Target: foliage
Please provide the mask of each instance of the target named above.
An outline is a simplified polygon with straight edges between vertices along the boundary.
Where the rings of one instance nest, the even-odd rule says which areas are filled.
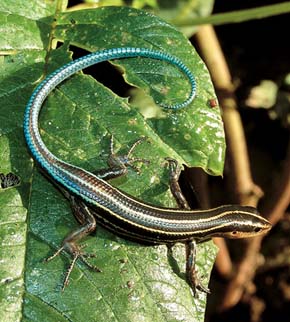
[[[42,176],[29,155],[22,133],[22,121],[25,105],[37,83],[49,73],[72,59],[71,45],[90,51],[118,46],[138,46],[159,49],[176,55],[195,73],[198,85],[198,96],[188,109],[176,112],[165,112],[160,110],[152,116],[144,115],[125,98],[120,97],[85,73],[80,73],[70,78],[51,94],[44,106],[40,124],[41,133],[50,150],[64,160],[92,171],[106,166],[109,149],[109,137],[114,134],[116,148],[124,152],[140,136],[147,136],[150,142],[139,146],[136,155],[150,160],[150,166],[141,166],[141,176],[131,170],[127,177],[116,180],[112,183],[125,191],[148,202],[166,206],[175,206],[168,189],[168,171],[164,158],[170,156],[189,166],[198,166],[213,174],[222,174],[224,147],[224,136],[219,110],[208,105],[208,101],[215,96],[207,70],[185,37],[173,27],[151,14],[124,7],[112,7],[64,12],[66,1],[51,1],[46,4],[42,1],[35,0],[28,3],[20,1],[2,1],[0,5],[1,33],[0,43],[1,57],[1,106],[0,111],[1,125],[0,132],[1,172],[13,172],[19,175],[22,183],[19,187],[0,191],[1,245],[1,316],[6,321],[154,321],[202,321],[206,302],[205,294],[194,300],[183,275],[167,257],[166,246],[146,247],[119,238],[99,228],[96,234],[86,239],[87,251],[97,254],[97,258],[91,260],[104,271],[98,274],[90,271],[82,263],[78,263],[71,276],[71,283],[63,293],[59,290],[70,257],[63,255],[46,265],[43,260],[58,248],[66,234],[77,226],[69,206],[63,197],[47,179]],[[166,102],[182,101],[188,92],[189,84],[176,68],[162,62],[145,59],[127,59],[113,62],[124,73],[125,81],[143,90],[147,101],[149,93],[155,100]],[[201,274],[208,277],[215,255],[215,247],[210,243],[205,243],[198,248],[198,266]],[[183,246],[177,246],[174,253],[182,273],[184,263]]]

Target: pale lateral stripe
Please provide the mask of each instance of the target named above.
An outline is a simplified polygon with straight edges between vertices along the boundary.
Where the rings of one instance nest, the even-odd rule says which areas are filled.
[[[225,211],[211,217],[202,219],[200,218],[194,218],[196,214],[208,212],[208,210],[182,210],[178,209],[174,210],[160,208],[145,204],[130,198],[117,189],[108,184],[108,183],[89,172],[83,169],[76,167],[75,168],[84,172],[89,175],[94,177],[105,185],[113,189],[115,193],[120,195],[127,203],[116,201],[115,195],[109,195],[105,192],[97,189],[94,185],[90,184],[85,180],[69,171],[64,169],[60,166],[54,165],[55,168],[69,176],[75,183],[79,183],[91,190],[100,194],[100,198],[107,199],[110,204],[115,204],[121,206],[122,216],[112,211],[108,208],[95,201],[94,202],[89,198],[83,195],[89,203],[93,203],[105,210],[110,212],[114,216],[123,221],[133,224],[137,227],[147,229],[145,230],[157,231],[156,228],[150,228],[151,225],[158,226],[162,226],[169,229],[172,226],[178,225],[180,229],[191,228],[187,226],[194,225],[202,226],[203,223],[213,222],[219,219],[232,214],[246,214],[254,217],[261,218],[261,217],[253,213],[239,210]],[[148,215],[143,213],[142,210],[138,211],[132,209],[132,203],[146,208],[152,211],[152,212],[157,210],[166,213],[189,213],[193,215],[193,219],[187,220],[180,219],[158,218],[154,217],[154,215]],[[146,223],[144,228],[144,225],[136,223],[133,219],[142,221]],[[208,230],[202,229],[196,233],[203,231],[211,231],[210,227]],[[251,223],[246,221],[244,223],[248,225]],[[179,234],[183,233],[187,233],[178,231]],[[124,217],[125,213],[128,216]]]

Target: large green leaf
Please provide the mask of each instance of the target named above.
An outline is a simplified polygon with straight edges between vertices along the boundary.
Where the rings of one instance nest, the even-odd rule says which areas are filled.
[[[145,142],[136,149],[135,155],[151,160],[150,164],[142,166],[140,175],[131,170],[126,177],[115,180],[111,183],[127,192],[148,202],[168,206],[176,206],[168,189],[168,170],[163,157],[170,156],[189,166],[198,166],[213,174],[220,174],[223,166],[224,138],[219,110],[208,105],[208,101],[215,96],[206,68],[185,37],[174,28],[163,21],[145,12],[119,7],[111,7],[67,13],[61,13],[62,2],[51,3],[46,11],[37,9],[41,2],[35,1],[36,17],[2,6],[0,14],[3,32],[0,44],[0,50],[9,54],[1,58],[0,132],[1,172],[13,171],[21,177],[22,183],[18,188],[0,191],[1,245],[1,312],[7,321],[158,321],[202,321],[206,302],[205,294],[194,300],[187,284],[172,259],[168,261],[166,246],[147,247],[123,240],[98,227],[97,233],[86,239],[87,250],[98,255],[92,261],[103,270],[102,274],[93,272],[79,262],[72,273],[70,283],[64,292],[60,291],[64,273],[69,264],[69,256],[63,255],[48,263],[43,263],[43,259],[53,253],[60,245],[65,235],[77,226],[67,202],[49,181],[41,175],[31,160],[22,135],[22,121],[25,105],[37,82],[49,72],[71,60],[71,54],[68,47],[69,43],[89,51],[112,47],[129,46],[147,47],[162,50],[176,55],[196,74],[198,94],[194,102],[185,109],[176,112],[162,111],[155,106],[156,113],[144,116],[137,107],[130,104],[90,76],[80,73],[70,78],[51,94],[44,106],[40,125],[41,133],[49,149],[60,158],[92,171],[105,167],[109,151],[110,135],[114,135],[116,148],[124,152],[138,138],[145,135],[151,144]],[[114,61],[124,73],[126,81],[141,89],[147,95],[141,99],[146,102],[149,94],[156,100],[165,103],[182,102],[190,90],[188,81],[176,68],[159,61],[138,58]],[[200,274],[208,277],[215,255],[215,249],[211,242],[198,246],[198,265]],[[182,245],[177,245],[174,252],[180,271],[184,271],[184,251]],[[58,39],[66,43],[54,49],[52,39]],[[27,37],[21,39],[20,34],[25,28]]]

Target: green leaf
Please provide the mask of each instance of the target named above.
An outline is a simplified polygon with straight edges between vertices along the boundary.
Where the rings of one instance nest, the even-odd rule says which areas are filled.
[[[174,28],[158,18],[142,11],[119,7],[112,7],[66,13],[60,13],[61,2],[55,2],[55,14],[47,12],[47,17],[37,14],[35,19],[15,11],[2,10],[0,17],[9,17],[2,22],[4,27],[2,50],[7,52],[7,56],[1,57],[0,134],[1,172],[14,172],[21,177],[22,183],[18,188],[0,191],[1,233],[2,246],[0,270],[1,278],[1,309],[4,313],[5,321],[180,321],[203,321],[206,299],[204,293],[194,300],[184,277],[184,247],[178,244],[173,251],[177,264],[167,258],[166,246],[147,247],[122,239],[100,228],[85,240],[87,246],[86,250],[98,256],[91,261],[103,270],[102,274],[93,272],[78,262],[72,273],[69,285],[64,292],[60,291],[65,272],[69,264],[70,257],[65,254],[46,264],[42,260],[52,254],[61,244],[64,237],[78,226],[65,199],[46,178],[42,176],[30,157],[22,135],[22,121],[25,105],[35,86],[43,76],[71,60],[71,53],[68,47],[69,43],[89,51],[112,47],[131,46],[154,48],[174,54],[184,62],[196,75],[198,90],[197,98],[185,109],[176,112],[159,110],[151,116],[144,116],[136,106],[129,104],[128,99],[120,97],[88,75],[79,73],[63,83],[50,95],[43,108],[40,123],[41,134],[50,150],[62,159],[91,171],[105,167],[109,151],[110,135],[114,136],[116,149],[124,153],[136,139],[145,135],[150,139],[137,147],[134,155],[151,160],[150,164],[141,166],[141,175],[131,170],[127,176],[114,180],[112,184],[127,192],[148,202],[165,206],[176,206],[168,189],[168,171],[164,157],[174,157],[181,163],[191,166],[198,166],[211,173],[221,174],[224,154],[224,140],[222,124],[218,108],[211,108],[207,102],[215,96],[207,70],[185,37]],[[150,95],[156,100],[165,103],[182,102],[189,92],[189,85],[185,77],[174,67],[156,60],[136,58],[113,61],[125,74],[126,81],[142,90],[144,102]],[[210,242],[198,246],[198,266],[200,274],[208,277],[215,257],[215,247]],[[14,28],[9,46],[5,46],[11,27],[10,21],[19,15],[20,29]],[[30,26],[28,38],[20,41],[21,31],[26,25]],[[66,42],[58,48],[54,49],[52,39],[57,39]]]
[[[0,12],[5,13],[12,15],[16,14],[23,17],[29,18],[35,21],[40,18],[52,15],[57,11],[63,9],[64,11],[67,5],[67,0],[57,1],[29,0],[31,1],[16,0],[12,1],[8,0],[2,0],[0,4]],[[21,31],[16,29],[21,35]]]

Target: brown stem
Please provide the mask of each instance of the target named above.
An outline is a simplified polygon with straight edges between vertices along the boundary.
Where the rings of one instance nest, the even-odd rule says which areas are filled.
[[[282,172],[280,176],[279,185],[278,187],[275,187],[275,191],[272,191],[271,197],[267,198],[268,202],[264,207],[263,211],[264,215],[268,218],[273,225],[277,223],[284,215],[287,208],[290,204],[290,141],[289,139],[286,158],[284,162]]]
[[[223,279],[227,280],[231,277],[233,269],[233,267],[228,248],[224,239],[220,238],[214,238],[213,240],[216,245],[218,246],[219,250],[218,254],[217,255],[215,263],[215,267],[218,272]]]
[[[260,188],[254,184],[251,174],[246,142],[242,124],[240,116],[237,110],[237,106],[230,74],[225,58],[223,54],[214,30],[212,26],[207,25],[201,27],[196,35],[198,44],[204,59],[208,67],[217,92],[218,97],[223,110],[223,117],[227,142],[228,152],[234,177],[236,193],[239,203],[256,206],[258,201],[263,194]]]
[[[263,237],[257,237],[248,241],[246,252],[242,260],[239,264],[236,275],[229,285],[222,303],[219,309],[224,310],[231,307],[237,303],[242,295],[245,287],[249,284],[255,273],[257,261],[257,255],[260,249],[262,240]],[[264,214],[270,221],[274,225],[283,217],[290,203],[290,142],[289,140],[286,159],[285,159],[281,175],[281,180],[279,180],[279,187],[275,187],[276,194],[273,192],[270,202],[266,206],[264,210]]]
[[[243,258],[236,268],[236,272],[234,276],[228,285],[225,291],[224,296],[220,305],[219,309],[222,311],[230,308],[237,304],[240,300],[246,289],[252,293],[252,281],[256,271],[257,261],[257,255],[259,252],[261,245],[262,238],[260,236],[247,241],[246,244],[245,253],[243,254]]]
[[[237,110],[237,106],[232,82],[230,73],[214,30],[212,26],[207,25],[200,28],[197,34],[197,41],[203,57],[209,69],[221,105],[223,109],[223,117],[225,128],[228,150],[228,155],[231,162],[231,166],[235,184],[236,193],[239,203],[256,206],[263,193],[261,189],[253,182],[251,172],[245,137],[240,116]],[[236,304],[240,299],[245,289],[245,286],[249,285],[255,273],[257,255],[259,251],[262,238],[256,238],[246,243],[245,253],[237,268],[236,273],[226,289],[224,297],[220,305],[221,309],[229,308]]]

